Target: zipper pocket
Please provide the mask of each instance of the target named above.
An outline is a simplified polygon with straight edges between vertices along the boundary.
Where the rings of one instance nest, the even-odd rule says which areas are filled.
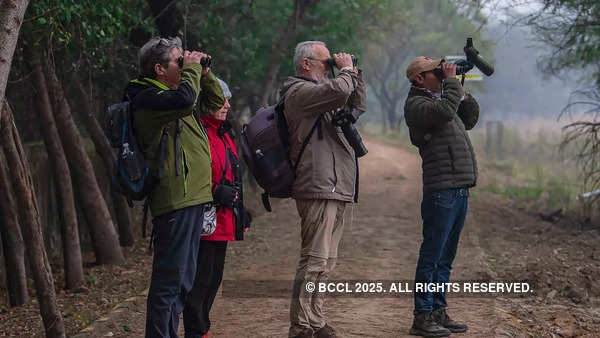
[[[188,165],[185,151],[183,147],[181,147],[181,153],[184,173],[184,196],[186,196],[187,192],[187,181],[188,177],[189,169]]]

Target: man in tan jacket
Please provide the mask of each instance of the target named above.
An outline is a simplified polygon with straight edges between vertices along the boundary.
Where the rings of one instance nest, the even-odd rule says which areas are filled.
[[[301,220],[301,246],[300,259],[296,273],[290,311],[290,322],[289,337],[332,337],[336,337],[334,329],[327,324],[323,312],[323,295],[306,292],[307,283],[325,282],[336,263],[337,249],[342,236],[345,205],[357,201],[358,185],[358,163],[353,149],[345,138],[341,128],[331,123],[334,112],[344,108],[357,117],[365,111],[365,88],[361,70],[355,69],[350,54],[342,53],[332,55],[336,66],[341,71],[335,79],[328,79],[328,74],[331,70],[326,61],[331,58],[330,53],[323,42],[307,41],[298,44],[295,50],[294,63],[296,75],[288,78],[284,83],[281,93],[285,103],[285,114],[290,130],[290,158],[295,161],[300,153],[304,141],[310,133],[311,129],[315,128],[302,155],[297,164],[296,177],[292,191]]]

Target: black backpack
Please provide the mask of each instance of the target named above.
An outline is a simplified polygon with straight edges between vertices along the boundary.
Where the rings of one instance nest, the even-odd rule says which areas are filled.
[[[113,104],[108,107],[105,117],[105,133],[112,147],[119,149],[113,169],[112,182],[113,188],[120,192],[127,200],[130,207],[133,207],[133,201],[141,201],[145,199],[144,206],[144,215],[142,233],[145,238],[145,227],[150,199],[150,194],[157,184],[162,176],[163,164],[165,155],[166,139],[168,134],[169,126],[164,128],[159,145],[159,171],[158,176],[151,174],[150,164],[146,160],[134,130],[133,125],[133,111],[131,101],[124,101],[124,102]]]

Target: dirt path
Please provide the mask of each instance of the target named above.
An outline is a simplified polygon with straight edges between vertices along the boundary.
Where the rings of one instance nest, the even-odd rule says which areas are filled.
[[[336,280],[409,280],[413,278],[421,237],[420,203],[421,195],[420,161],[417,154],[379,142],[368,141],[369,154],[360,160],[361,176],[360,204],[347,209],[345,231],[339,253],[338,265],[330,279]],[[230,244],[224,280],[280,280],[291,285],[299,251],[299,218],[292,200],[284,200],[273,205],[275,212],[256,218],[254,226],[244,242]],[[329,322],[340,331],[342,337],[406,337],[412,321],[412,296],[398,298],[386,297],[373,298],[339,297],[328,299],[326,305]],[[289,297],[282,296],[279,289],[271,292],[281,296],[268,298],[240,298],[218,295],[211,316],[213,324],[211,332],[215,337],[286,337],[288,327]],[[457,256],[453,269],[452,279],[459,280],[491,278],[487,257],[480,244],[489,216],[502,220],[502,214],[492,215],[477,212],[480,207],[476,199],[472,205],[474,213],[470,214],[462,234]],[[455,336],[477,337],[514,336],[501,331],[506,311],[498,308],[496,300],[489,298],[465,298],[449,297],[449,312],[469,325],[468,333]],[[130,299],[114,312],[95,324],[96,328],[81,336],[143,336],[146,298],[139,296]],[[125,332],[122,328],[125,323],[131,332]]]

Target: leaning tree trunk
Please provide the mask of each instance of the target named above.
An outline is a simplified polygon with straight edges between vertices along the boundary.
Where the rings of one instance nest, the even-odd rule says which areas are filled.
[[[10,306],[20,306],[27,302],[29,298],[26,281],[25,259],[24,246],[21,230],[18,221],[17,206],[13,196],[8,168],[5,162],[5,155],[0,146],[0,199],[3,203],[0,203],[0,232],[2,239],[2,244],[5,261]]]
[[[19,33],[25,12],[29,2],[28,0],[0,0],[0,105],[3,101],[5,96],[5,91],[10,71],[15,48],[17,43]],[[2,113],[2,109],[0,106],[0,118]]]
[[[52,108],[45,77],[42,71],[40,54],[28,49],[27,57],[31,63],[33,74],[34,84],[36,91],[37,102],[42,134],[51,161],[60,203],[62,220],[61,229],[63,245],[63,253],[65,273],[65,285],[67,289],[74,290],[79,289],[82,285],[84,278],[77,217],[70,171],[53,115]]]
[[[47,337],[65,337],[65,330],[61,313],[56,302],[55,286],[43,239],[41,220],[27,159],[22,146],[19,134],[15,127],[12,112],[8,104],[4,102],[0,134],[2,138],[2,145],[8,166],[11,170],[11,176],[14,190],[18,203],[18,207],[32,273],[34,279],[39,306]]]
[[[53,66],[48,61],[47,65],[49,90],[53,100],[54,116],[65,151],[69,154],[67,158],[72,173],[78,186],[77,190],[85,218],[90,230],[97,263],[102,264],[120,264],[123,260],[123,256],[116,231],[108,208],[96,179],[94,169],[87,153],[81,136],[75,124],[69,104],[66,99],[62,86],[56,74]]]
[[[88,130],[94,143],[96,150],[102,159],[109,177],[112,175],[113,167],[116,156],[106,137],[87,100],[89,96],[79,79],[76,79],[76,84],[82,95],[82,101],[85,113],[81,114],[84,118]],[[115,212],[117,217],[117,223],[119,231],[119,240],[121,246],[132,246],[134,242],[134,238],[132,225],[130,217],[129,207],[126,200],[123,195],[111,187],[111,195]]]

